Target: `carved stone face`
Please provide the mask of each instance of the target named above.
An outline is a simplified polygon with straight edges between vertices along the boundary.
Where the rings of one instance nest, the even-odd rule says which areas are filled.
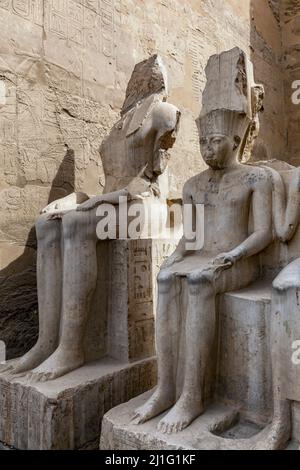
[[[200,147],[202,156],[206,164],[213,169],[221,169],[226,168],[229,164],[233,162],[236,156],[236,151],[238,146],[235,138],[227,136],[220,134],[213,134],[209,135],[200,137]]]

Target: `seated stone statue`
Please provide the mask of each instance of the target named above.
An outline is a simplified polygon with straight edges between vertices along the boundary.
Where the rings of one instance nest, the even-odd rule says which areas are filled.
[[[299,408],[300,398],[300,371],[299,367],[300,325],[300,309],[299,302],[300,280],[300,257],[299,240],[300,200],[300,169],[275,161],[263,162],[271,176],[273,187],[273,216],[275,236],[281,243],[281,249],[285,252],[283,256],[287,264],[274,280],[272,285],[271,306],[271,349],[273,392],[273,418],[271,423],[260,433],[251,440],[253,445],[248,447],[263,450],[271,450],[284,449],[292,436],[292,407],[295,402]],[[296,353],[296,360],[292,358]],[[298,356],[296,350],[298,346]]]
[[[160,421],[158,427],[161,432],[170,433],[181,431],[204,411],[204,386],[216,330],[216,298],[217,294],[242,288],[253,282],[259,275],[259,264],[257,254],[266,248],[272,240],[272,190],[270,178],[263,168],[241,164],[240,160],[249,138],[249,134],[257,104],[255,100],[256,93],[251,68],[244,53],[239,48],[211,57],[206,68],[207,82],[203,97],[203,105],[198,124],[202,157],[208,166],[206,170],[189,180],[183,188],[183,204],[190,204],[195,208],[198,203],[204,206],[204,246],[194,251],[187,249],[187,239],[183,237],[175,252],[164,264],[158,277],[158,296],[156,334],[158,365],[158,383],[156,391],[142,407],[136,410],[134,423],[142,423],[172,408]],[[182,345],[180,337],[184,325]]]
[[[24,356],[8,364],[2,371],[9,374],[21,374],[28,373],[28,378],[33,381],[44,381],[56,378],[83,365],[85,360],[83,346],[83,341],[97,279],[97,258],[96,247],[99,240],[96,233],[96,228],[99,218],[96,214],[97,208],[101,203],[109,203],[118,206],[120,197],[130,200],[139,199],[152,202],[159,201],[163,211],[166,205],[165,177],[168,158],[168,151],[174,144],[180,116],[179,110],[174,106],[166,102],[167,94],[166,74],[161,59],[156,55],[136,66],[127,88],[126,97],[121,113],[120,120],[115,124],[107,138],[103,141],[100,151],[106,178],[104,194],[89,199],[81,204],[76,194],[50,204],[38,219],[36,225],[38,243],[37,274],[39,310],[39,336],[36,345]],[[86,199],[80,195],[81,201]]]

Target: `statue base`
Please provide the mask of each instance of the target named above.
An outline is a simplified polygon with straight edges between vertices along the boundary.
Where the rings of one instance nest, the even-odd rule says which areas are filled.
[[[216,403],[207,407],[204,414],[193,422],[187,429],[177,434],[167,435],[157,431],[157,425],[162,415],[142,425],[134,425],[131,421],[135,410],[149,398],[149,392],[111,410],[103,418],[101,441],[101,449],[132,450],[144,449],[148,450],[159,449],[175,450],[184,449],[225,449],[250,449],[258,443],[256,436],[272,419],[272,385],[270,347],[271,293],[271,280],[257,282],[246,288],[239,291],[227,293],[219,297],[217,345],[219,360],[215,372],[210,379],[214,384],[210,393],[205,395],[208,403]],[[292,441],[288,448],[299,448],[300,438],[300,401],[292,401]]]
[[[58,379],[43,383],[26,383],[22,378],[11,381],[0,377],[0,441],[17,449],[30,450],[97,449],[99,445],[102,417],[108,410],[144,392],[155,385],[156,377],[156,359],[152,358],[125,364],[111,358],[105,358],[86,365]]]
[[[146,402],[152,392],[148,391],[142,395],[109,411],[103,418],[100,445],[100,450],[226,450],[251,450],[251,444],[262,428],[249,421],[241,419],[238,412],[231,407],[221,404],[215,404],[208,406],[204,414],[198,418],[186,429],[176,434],[165,434],[158,431],[156,427],[166,412],[148,422],[138,425],[131,423],[135,410]],[[293,441],[287,446],[287,450],[299,450],[299,443]]]

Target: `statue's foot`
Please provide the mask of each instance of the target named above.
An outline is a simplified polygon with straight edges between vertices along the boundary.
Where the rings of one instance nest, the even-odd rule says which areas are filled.
[[[190,425],[192,421],[203,413],[203,405],[201,401],[196,399],[192,394],[182,394],[179,400],[166,416],[159,422],[158,427],[158,431],[169,434],[174,433],[181,431]]]
[[[136,424],[141,424],[151,419],[160,414],[164,411],[168,409],[174,404],[175,400],[175,393],[174,388],[164,387],[158,387],[154,393],[146,403],[142,406],[136,410],[132,420]]]
[[[53,351],[53,348],[41,346],[38,342],[34,347],[23,356],[13,361],[10,368],[7,372],[7,374],[15,377],[23,376],[27,372],[35,368],[49,357]]]
[[[251,446],[251,450],[283,450],[286,446],[291,436],[290,420],[285,421],[277,420],[268,426],[262,431],[254,437],[255,441],[254,445]]]
[[[84,364],[84,354],[80,352],[68,351],[59,347],[58,347],[54,353],[44,362],[25,376],[31,382],[43,382],[55,379],[64,375],[80,367]]]

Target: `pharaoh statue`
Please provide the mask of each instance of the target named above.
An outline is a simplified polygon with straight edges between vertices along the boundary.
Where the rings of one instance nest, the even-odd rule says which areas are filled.
[[[292,437],[293,417],[293,407],[295,403],[299,408],[300,396],[300,373],[299,369],[300,343],[300,311],[299,302],[300,280],[300,241],[299,237],[300,205],[300,170],[286,163],[274,160],[260,163],[270,173],[273,189],[273,220],[275,237],[279,243],[279,250],[283,252],[283,256],[276,256],[278,262],[282,257],[284,267],[272,283],[271,304],[271,331],[270,350],[272,366],[273,398],[273,419],[268,426],[248,443],[248,448],[264,450],[271,450],[284,449]]]
[[[169,156],[168,151],[174,144],[180,117],[180,112],[176,107],[166,102],[167,96],[166,72],[160,57],[156,55],[136,65],[126,91],[126,96],[119,119],[101,145],[100,152],[106,179],[104,193],[89,199],[81,194],[75,194],[54,202],[45,208],[35,224],[38,242],[37,271],[39,313],[39,335],[36,345],[24,356],[9,363],[1,372],[18,376],[25,374],[30,381],[45,381],[57,378],[83,365],[85,361],[83,346],[83,341],[97,279],[97,253],[96,249],[99,238],[96,233],[98,206],[105,203],[111,204],[118,208],[120,199],[131,201],[138,199],[143,203],[150,205],[155,202],[165,212],[167,194],[166,170]]]
[[[255,281],[259,275],[258,254],[268,246],[272,240],[272,185],[266,169],[241,163],[245,148],[250,146],[251,133],[255,132],[259,98],[263,88],[255,85],[251,65],[244,53],[238,48],[210,57],[206,70],[207,82],[203,95],[202,111],[198,120],[201,154],[208,168],[188,181],[183,188],[183,203],[193,207],[196,213],[197,204],[204,208],[204,241],[201,247],[192,244],[184,235],[175,251],[163,265],[158,277],[158,300],[156,322],[156,338],[158,362],[158,385],[153,394],[145,404],[136,410],[133,420],[134,424],[143,423],[169,409],[159,422],[158,428],[161,432],[171,434],[182,430],[205,411],[204,387],[216,330],[216,295],[239,289]]]

